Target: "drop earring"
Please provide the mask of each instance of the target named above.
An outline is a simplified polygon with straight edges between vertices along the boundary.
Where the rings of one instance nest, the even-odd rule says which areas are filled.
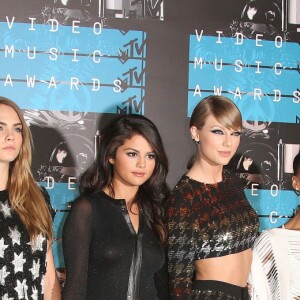
[[[197,144],[200,144],[201,142],[199,139],[197,142],[197,140],[193,138],[192,140]]]

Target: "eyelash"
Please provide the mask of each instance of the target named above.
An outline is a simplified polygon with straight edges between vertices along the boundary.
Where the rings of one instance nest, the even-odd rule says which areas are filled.
[[[215,134],[224,134],[222,130],[217,129],[215,130],[210,131]],[[240,131],[236,131],[234,132],[230,135],[237,136],[241,136],[242,133]]]
[[[129,152],[126,154],[130,157],[136,157],[137,155],[137,153],[133,152]],[[154,154],[149,154],[148,153],[147,158],[151,160],[156,158],[156,155]]]
[[[126,154],[130,157],[135,157],[137,154],[134,152],[129,152]]]
[[[210,131],[215,134],[223,134],[223,131],[217,129],[215,130]]]
[[[18,128],[14,128],[14,131],[18,133],[22,133],[22,128],[16,127]],[[3,126],[0,126],[0,130],[3,130]]]
[[[232,135],[237,136],[241,136],[242,134],[242,132],[238,131],[234,132],[233,131]]]
[[[19,133],[22,133],[22,128],[15,128],[15,131]]]

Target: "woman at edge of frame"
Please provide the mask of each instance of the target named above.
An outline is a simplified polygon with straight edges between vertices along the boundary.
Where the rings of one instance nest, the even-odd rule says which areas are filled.
[[[242,116],[236,105],[226,97],[213,95],[205,98],[199,102],[193,111],[190,121],[190,135],[196,146],[196,152],[188,164],[188,171],[182,177],[172,191],[167,203],[166,216],[168,235],[168,260],[170,295],[172,300],[229,299],[233,300],[248,299],[247,281],[252,259],[252,252],[251,248],[258,234],[259,223],[257,214],[250,205],[244,192],[247,182],[235,174],[222,168],[230,162],[239,145],[242,128]]]
[[[300,299],[300,205],[298,205],[294,216],[285,224],[278,228],[274,228],[263,231],[255,242],[253,249],[253,259],[249,279],[251,295],[251,299],[256,300],[295,300]],[[294,157],[293,164],[292,186],[300,201],[300,152]]]
[[[52,219],[53,211],[50,205],[49,196],[45,189],[40,188],[35,181],[30,170],[32,155],[31,145],[32,139],[30,129],[26,123],[19,107],[12,100],[0,96],[0,218],[0,299],[5,299],[60,300],[60,288],[54,264],[52,249],[53,232],[52,227]]]

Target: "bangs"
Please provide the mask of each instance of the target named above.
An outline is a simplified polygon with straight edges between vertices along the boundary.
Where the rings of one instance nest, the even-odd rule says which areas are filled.
[[[225,102],[214,103],[214,106],[211,106],[212,112],[215,117],[221,125],[228,129],[239,130],[243,129],[242,128],[242,118],[241,114],[239,110],[235,104],[229,100]]]
[[[231,112],[232,113],[223,114],[219,116],[216,116],[216,118],[221,125],[228,129],[239,130],[243,129],[242,128],[242,121],[241,117],[239,113],[236,114]]]

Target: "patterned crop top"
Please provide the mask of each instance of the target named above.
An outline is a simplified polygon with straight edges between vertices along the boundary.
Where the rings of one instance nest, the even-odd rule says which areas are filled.
[[[185,175],[180,180],[173,190],[168,200],[166,214],[169,239],[168,254],[168,261],[170,279],[171,299],[190,299],[191,291],[191,286],[194,269],[193,262],[197,260],[209,258],[218,257],[241,252],[252,247],[255,240],[258,235],[259,221],[256,213],[250,205],[244,193],[245,182],[236,175],[226,170],[223,175],[223,181],[215,184],[205,184],[192,179]]]

